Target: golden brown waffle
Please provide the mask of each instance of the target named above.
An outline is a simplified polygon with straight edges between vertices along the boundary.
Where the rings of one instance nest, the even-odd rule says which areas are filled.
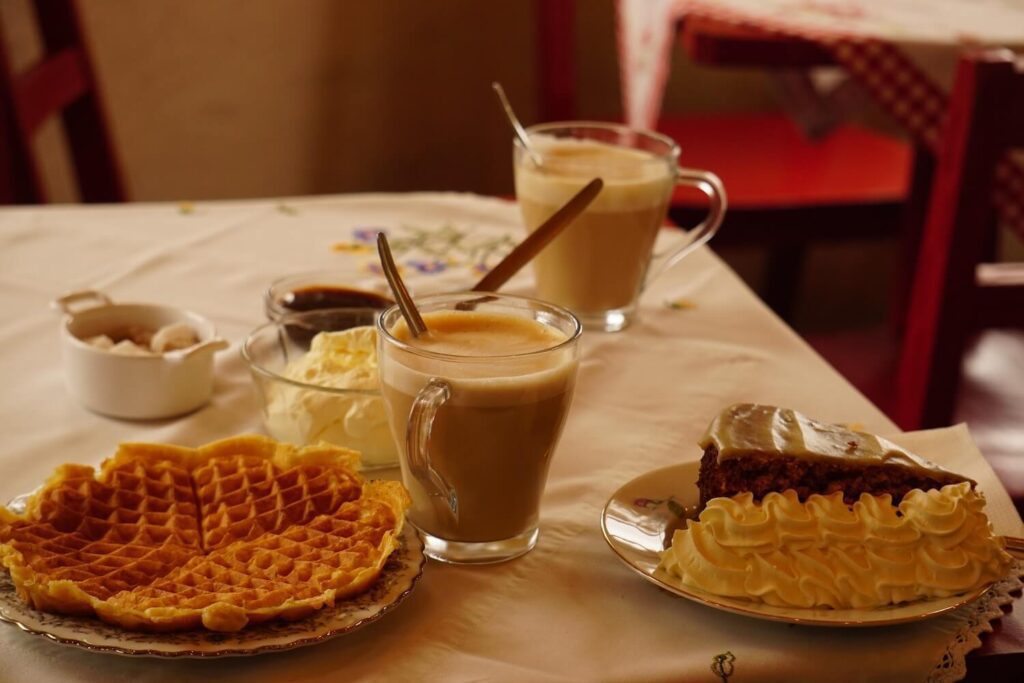
[[[236,441],[213,443],[202,449],[200,463],[193,467],[192,478],[202,520],[203,545],[209,551],[236,541],[257,538],[268,532],[278,532],[291,526],[305,524],[318,515],[332,513],[344,503],[359,498],[362,484],[353,471],[359,461],[337,461],[352,452],[329,446],[306,447],[300,455],[288,450],[278,452],[273,441]]]
[[[217,631],[232,631],[273,618],[296,619],[364,590],[375,580],[398,541],[409,500],[404,488],[396,482],[363,482],[354,471],[359,454],[328,445],[299,448],[254,435],[223,440],[195,449],[152,444],[123,444],[116,455],[104,463],[98,475],[89,466],[63,465],[31,499],[23,517],[0,508],[0,562],[8,567],[21,597],[39,609],[65,613],[95,613],[105,620],[133,629],[174,630],[202,626]]]

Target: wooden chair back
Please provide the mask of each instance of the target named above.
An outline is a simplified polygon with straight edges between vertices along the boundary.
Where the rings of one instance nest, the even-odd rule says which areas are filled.
[[[1024,326],[1024,269],[1014,264],[987,264],[997,228],[992,192],[994,174],[1014,172],[1007,154],[1010,149],[1024,147],[1024,74],[1013,53],[1003,50],[966,54],[959,62],[935,174],[907,315],[898,376],[896,419],[905,428],[940,426],[952,421],[963,356],[971,335],[984,327]]]
[[[42,203],[48,200],[41,162],[34,148],[33,141],[41,126],[52,116],[60,114],[76,178],[81,202],[118,202],[126,199],[120,167],[115,153],[87,47],[84,41],[80,16],[73,0],[34,0],[32,4],[43,46],[43,55],[37,63],[20,73],[14,72],[5,38],[0,34],[0,204],[21,203]]]

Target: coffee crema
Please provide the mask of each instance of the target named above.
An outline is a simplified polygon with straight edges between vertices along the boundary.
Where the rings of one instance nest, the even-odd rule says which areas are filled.
[[[488,312],[452,311],[437,311],[423,316],[429,330],[428,334],[417,338],[412,337],[403,320],[392,333],[396,338],[424,351],[449,355],[477,357],[484,356],[508,356],[537,352],[556,346],[568,338],[560,331],[530,319]]]

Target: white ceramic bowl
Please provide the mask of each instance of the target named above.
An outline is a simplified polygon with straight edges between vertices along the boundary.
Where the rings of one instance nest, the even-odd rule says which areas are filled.
[[[227,348],[228,343],[217,336],[213,325],[206,319],[192,312],[172,307],[152,304],[115,304],[104,294],[92,291],[68,294],[52,303],[65,313],[60,332],[65,381],[69,392],[86,407],[98,413],[120,418],[137,419],[153,419],[177,416],[197,409],[211,398],[213,385],[213,358],[216,351]],[[200,343],[185,349],[148,356],[123,355],[91,345],[85,340],[130,326],[139,326],[155,330],[173,323],[185,323],[195,331]]]

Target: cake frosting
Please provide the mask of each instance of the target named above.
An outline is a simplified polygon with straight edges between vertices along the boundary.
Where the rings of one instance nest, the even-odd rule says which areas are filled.
[[[890,496],[862,495],[852,506],[844,503],[842,494],[812,495],[802,503],[794,491],[772,492],[757,503],[749,492],[710,500],[698,518],[675,532],[669,549],[663,552],[659,567],[672,581],[718,595],[746,599],[784,607],[869,608],[924,599],[942,598],[970,592],[1004,576],[1011,560],[983,511],[985,500],[967,481],[927,491],[913,490],[895,507]]]
[[[718,462],[747,456],[796,458],[804,460],[838,462],[844,465],[871,466],[892,465],[908,469],[922,475],[968,481],[884,438],[838,425],[819,422],[793,410],[758,404],[735,404],[722,411],[712,422],[699,443],[704,450],[713,445],[717,450]]]

